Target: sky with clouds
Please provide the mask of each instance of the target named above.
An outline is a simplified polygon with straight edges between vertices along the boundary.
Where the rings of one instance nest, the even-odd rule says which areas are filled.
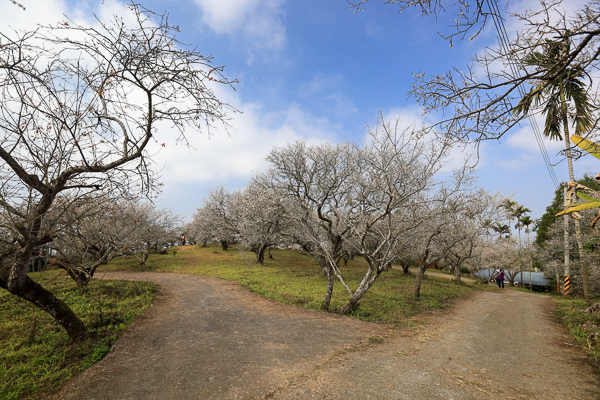
[[[495,32],[491,25],[475,40],[456,43],[452,48],[437,32],[450,32],[454,16],[442,15],[439,19],[422,17],[416,12],[397,12],[397,7],[375,0],[369,0],[363,12],[353,13],[345,0],[147,0],[141,4],[158,13],[169,12],[169,23],[180,27],[180,40],[197,48],[202,54],[214,56],[214,65],[224,65],[226,77],[239,79],[234,89],[219,87],[218,96],[242,112],[231,115],[229,134],[219,129],[211,136],[197,135],[190,140],[194,150],[168,141],[154,158],[162,176],[163,192],[157,202],[189,218],[202,201],[208,189],[222,185],[232,190],[244,187],[251,174],[266,169],[265,157],[272,148],[300,139],[313,143],[363,140],[367,125],[375,125],[379,111],[388,118],[401,118],[403,127],[428,121],[414,99],[406,97],[413,82],[413,74],[423,71],[431,75],[445,72],[453,66],[464,67],[475,53],[496,44]],[[551,200],[555,190],[529,126],[523,125],[509,133],[499,142],[487,142],[480,147],[480,159],[477,170],[479,185],[492,192],[500,191],[532,209],[533,218],[540,217]],[[3,33],[15,29],[32,29],[37,25],[62,21],[65,15],[78,22],[93,21],[94,13],[103,21],[112,15],[127,16],[126,4],[118,0],[20,0],[27,10],[22,10],[7,0],[0,2],[0,26]],[[575,163],[575,175],[597,174],[597,166],[592,159]],[[559,163],[562,143],[545,141],[552,162]],[[565,161],[554,168],[559,181],[568,179]],[[514,0],[508,7],[524,9],[537,3]],[[510,35],[516,32],[518,25],[509,19],[507,25]],[[453,152],[454,158],[462,158],[461,149]]]

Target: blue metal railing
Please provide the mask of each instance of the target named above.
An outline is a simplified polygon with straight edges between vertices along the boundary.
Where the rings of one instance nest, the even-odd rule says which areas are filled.
[[[547,279],[544,273],[536,272],[531,272],[531,284],[541,286],[548,286],[549,284]],[[530,281],[529,278],[529,272],[525,271],[522,273],[523,283],[528,286]],[[493,277],[494,274],[494,270],[482,270],[480,275],[484,278],[489,278],[490,271]],[[521,273],[517,273],[514,279],[514,282],[518,282],[521,287]],[[474,276],[479,277],[479,273],[474,273]],[[505,276],[505,283],[508,280]],[[505,271],[505,275],[508,273]]]

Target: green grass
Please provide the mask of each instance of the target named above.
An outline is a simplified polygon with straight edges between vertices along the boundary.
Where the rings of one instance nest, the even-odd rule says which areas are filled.
[[[19,399],[29,395],[37,396],[57,388],[68,378],[102,359],[110,350],[117,338],[142,311],[150,306],[156,292],[155,286],[149,283],[116,281],[94,282],[96,290],[91,287],[82,290],[77,288],[72,280],[61,277],[51,280],[45,279],[55,274],[47,273],[38,281],[58,297],[64,300],[81,319],[89,330],[88,336],[76,343],[71,343],[65,332],[49,315],[5,290],[0,291],[0,373],[0,399]],[[39,274],[32,274],[33,279],[39,279]],[[35,331],[31,333],[35,317]]]
[[[204,248],[196,246],[179,247],[175,258],[172,254],[152,255],[143,267],[136,258],[115,260],[102,270],[140,270],[197,274],[216,277],[237,282],[252,291],[274,300],[320,311],[326,288],[326,279],[322,277],[319,266],[308,256],[295,251],[272,249],[274,260],[266,259],[264,265],[255,264],[253,255],[235,250],[223,251],[217,245]],[[388,323],[393,325],[405,323],[408,318],[422,311],[447,307],[450,300],[470,293],[474,290],[471,284],[454,284],[448,279],[425,276],[421,290],[421,297],[418,301],[412,298],[414,276],[403,276],[401,271],[391,270],[382,274],[366,295],[362,299],[358,308],[350,315],[363,320]],[[342,267],[343,276],[350,287],[355,290],[366,271],[366,263],[360,259],[356,259]],[[349,300],[349,292],[336,280],[330,310],[335,312]]]
[[[586,330],[584,326],[590,327],[591,324],[596,326],[595,332],[600,332],[600,315],[597,313],[585,313],[579,312],[588,307],[583,299],[564,296],[553,296],[553,300],[558,304],[557,310],[557,314],[561,322],[570,332],[579,345],[584,348],[596,370],[600,372],[600,340],[595,338],[590,334],[594,333],[588,329]],[[600,299],[596,299],[594,302],[600,301]]]

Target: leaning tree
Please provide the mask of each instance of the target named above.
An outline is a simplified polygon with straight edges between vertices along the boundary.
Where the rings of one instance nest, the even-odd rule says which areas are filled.
[[[61,228],[61,219],[76,199],[104,196],[123,198],[152,192],[156,177],[150,167],[152,155],[170,139],[184,141],[187,130],[200,131],[225,122],[228,105],[219,100],[211,87],[215,84],[232,85],[222,74],[222,67],[213,66],[211,58],[176,40],[177,28],[169,25],[167,15],[158,15],[132,2],[129,7],[135,22],[130,27],[118,16],[108,22],[98,21],[97,27],[88,27],[69,20],[27,33],[0,34],[0,162],[0,228],[3,234],[0,240],[0,287],[35,304],[53,316],[73,339],[85,333],[85,326],[66,304],[27,276],[27,265],[37,248],[54,240]]]

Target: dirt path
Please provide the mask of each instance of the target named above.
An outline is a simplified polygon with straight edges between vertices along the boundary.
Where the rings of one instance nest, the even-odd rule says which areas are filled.
[[[600,399],[597,378],[583,353],[568,343],[568,335],[554,323],[548,297],[506,289],[495,293],[481,292],[473,299],[462,302],[442,319],[438,316],[412,338],[397,337],[365,351],[339,356],[305,377],[302,383],[282,387],[273,398],[278,399],[534,399]]]
[[[391,336],[381,344],[366,346],[367,338],[385,333],[379,326],[337,316],[297,308],[265,300],[225,281],[201,276],[151,273],[110,273],[107,278],[151,280],[160,284],[163,289],[154,306],[119,339],[116,349],[101,362],[68,382],[53,399],[248,399],[264,397],[283,399],[600,399],[596,378],[584,355],[574,347],[566,344],[568,337],[553,321],[548,298],[508,289],[497,293],[482,292],[470,300],[461,302],[451,311],[436,315],[415,334]],[[360,347],[349,347],[362,342]]]
[[[436,272],[438,271],[432,269],[428,269],[425,273],[425,275],[435,276],[436,277],[440,277],[448,279],[452,279],[453,275],[448,274],[440,272]],[[470,283],[476,282],[476,279],[463,276],[461,276],[461,280],[467,282],[472,282]],[[410,270],[413,274],[417,274],[418,268],[410,268]],[[399,267],[394,267],[392,268],[401,270],[401,268]]]
[[[123,273],[106,273],[106,279],[122,279],[147,280],[158,283],[162,289],[153,306],[117,341],[115,350],[99,363],[70,380],[53,399],[99,399],[114,400],[137,399],[143,400],[160,399],[249,399],[262,396],[274,387],[316,364],[321,363],[336,350],[352,345],[380,331],[380,327],[338,316],[294,307],[265,299],[241,289],[238,285],[214,278],[191,275],[163,273]]]

